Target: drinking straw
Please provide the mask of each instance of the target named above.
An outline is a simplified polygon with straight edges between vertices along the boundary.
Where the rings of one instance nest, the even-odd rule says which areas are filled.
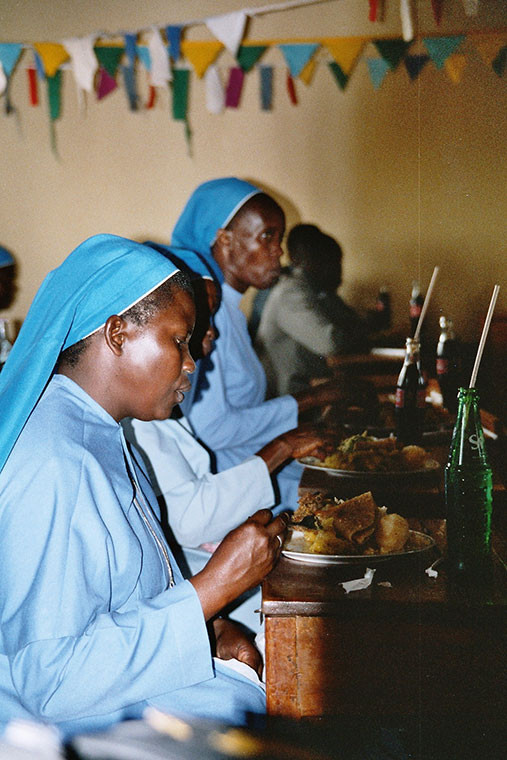
[[[425,316],[432,292],[435,281],[438,274],[439,268],[438,266],[435,266],[433,272],[428,288],[422,308],[416,329],[414,335],[414,339],[418,340],[423,321]]]
[[[475,361],[473,368],[469,387],[474,388],[483,351],[490,325],[497,298],[500,287],[498,284],[495,284],[492,295],[482,332]]]

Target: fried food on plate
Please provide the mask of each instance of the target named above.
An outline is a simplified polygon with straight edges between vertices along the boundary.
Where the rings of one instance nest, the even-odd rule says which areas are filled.
[[[396,437],[378,438],[363,433],[359,435],[351,436],[340,443],[334,452],[325,457],[321,463],[321,467],[343,470],[366,472],[393,472],[421,470],[425,468],[430,458],[427,452],[421,447],[412,445],[399,448]]]

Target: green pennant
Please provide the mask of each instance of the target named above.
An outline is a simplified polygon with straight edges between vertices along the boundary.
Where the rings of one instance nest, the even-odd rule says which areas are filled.
[[[348,83],[349,78],[343,71],[339,64],[333,61],[328,64],[330,69],[334,75],[338,84],[343,91]]]
[[[239,50],[236,57],[238,64],[244,72],[249,72],[251,69],[260,58],[267,48],[267,46],[255,45],[250,45],[246,46],[240,46]]]
[[[125,46],[94,46],[94,52],[97,58],[99,64],[113,79],[116,75],[119,63],[125,51]]]
[[[49,105],[50,118],[53,122],[60,117],[61,93],[61,69],[59,69],[53,77],[47,77],[47,82]]]
[[[186,69],[173,69],[173,73],[172,88],[173,92],[172,109],[173,118],[176,120],[186,120],[188,99],[189,79],[190,70]]]
[[[396,69],[402,59],[412,43],[411,42],[406,42],[400,38],[401,39],[386,40],[374,40],[374,43],[380,55],[388,64],[390,69],[392,70]]]

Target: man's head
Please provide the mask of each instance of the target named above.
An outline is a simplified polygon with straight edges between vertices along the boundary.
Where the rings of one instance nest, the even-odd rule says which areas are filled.
[[[270,195],[259,193],[247,200],[225,227],[218,230],[216,240],[213,246],[213,254],[224,274],[226,282],[242,294],[250,286],[263,290],[272,286],[278,279],[280,272],[281,245],[285,230],[285,217],[282,209]]]
[[[293,227],[288,234],[287,245],[289,256],[293,264],[301,269],[312,288],[318,291],[325,291],[334,292],[342,282],[342,249],[334,238],[322,232],[316,225],[308,224],[300,224]]]
[[[16,274],[16,265],[13,257],[8,250],[0,245],[0,310],[9,308],[13,302],[16,291],[16,286],[15,282]]]

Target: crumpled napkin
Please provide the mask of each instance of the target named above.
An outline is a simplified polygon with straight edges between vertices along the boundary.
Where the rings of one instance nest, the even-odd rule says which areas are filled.
[[[363,578],[356,579],[344,582],[341,584],[347,594],[353,591],[362,590],[368,588],[371,584],[375,573],[375,569],[370,568],[366,568]]]

